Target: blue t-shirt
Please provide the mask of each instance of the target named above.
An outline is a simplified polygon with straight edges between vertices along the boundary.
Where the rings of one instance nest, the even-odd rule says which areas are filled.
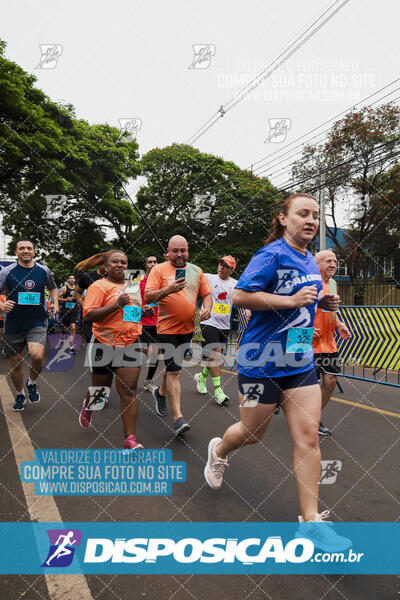
[[[258,379],[266,377],[279,377],[293,375],[308,371],[314,366],[313,351],[290,353],[286,352],[288,330],[292,328],[313,328],[317,302],[304,307],[289,309],[276,309],[260,311],[252,310],[251,319],[241,341],[238,358],[238,370],[241,374]],[[254,255],[237,283],[236,288],[251,292],[262,291],[286,296],[295,294],[304,286],[317,285],[318,297],[322,290],[322,280],[319,269],[312,255],[308,250],[305,256],[292,248],[282,238],[262,248]]]
[[[6,313],[4,329],[5,334],[14,334],[28,331],[35,327],[42,326],[46,326],[48,317],[45,293],[45,286],[49,291],[57,288],[50,271],[46,266],[35,263],[33,267],[24,267],[16,263],[4,267],[0,272],[0,291],[6,294],[7,300],[11,300],[16,303],[11,312]],[[33,295],[30,298],[25,295],[28,293]],[[29,302],[29,304],[23,304],[24,300]]]

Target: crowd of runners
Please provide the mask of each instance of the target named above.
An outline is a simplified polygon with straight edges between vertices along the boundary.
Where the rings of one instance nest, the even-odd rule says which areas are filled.
[[[171,414],[175,436],[185,435],[191,428],[184,416],[180,378],[184,359],[191,350],[196,317],[200,323],[202,338],[202,365],[193,378],[193,393],[207,394],[210,386],[216,403],[221,406],[230,400],[224,391],[221,379],[222,354],[229,340],[233,305],[242,309],[248,321],[238,352],[237,369],[240,420],[209,442],[204,476],[208,485],[216,490],[221,487],[229,456],[235,449],[259,442],[265,434],[272,417],[282,407],[294,447],[294,472],[297,479],[301,515],[299,519],[304,535],[312,535],[314,525],[327,517],[318,512],[318,486],[320,471],[319,435],[330,435],[330,430],[321,423],[321,410],[332,395],[338,371],[338,358],[334,330],[345,340],[352,334],[336,315],[340,301],[332,279],[336,270],[336,258],[332,251],[319,252],[315,257],[306,249],[318,230],[318,204],[312,195],[294,194],[282,202],[264,246],[254,255],[238,280],[233,279],[237,261],[230,254],[217,259],[216,273],[204,274],[201,268],[189,262],[188,240],[178,234],[170,238],[166,254],[160,263],[154,253],[144,258],[145,275],[137,280],[126,279],[128,259],[125,253],[117,249],[97,254],[84,260],[76,266],[80,276],[71,275],[59,289],[49,269],[35,261],[35,245],[31,239],[19,239],[14,247],[17,261],[0,271],[0,309],[5,317],[4,332],[4,352],[10,362],[10,373],[16,394],[13,411],[23,411],[27,400],[33,405],[41,401],[37,381],[44,362],[49,309],[69,339],[69,351],[74,354],[78,321],[83,318],[81,332],[87,341],[85,365],[88,369],[88,390],[79,413],[79,424],[87,429],[95,417],[94,404],[106,402],[114,379],[120,402],[124,449],[139,451],[144,447],[136,438],[138,408],[137,391],[140,370],[145,370],[143,389],[152,394],[157,415],[166,419]],[[328,542],[334,540],[335,548],[349,544],[329,527],[322,530]],[[23,366],[26,345],[29,353],[29,376],[24,387]],[[157,370],[159,385],[154,381]]]

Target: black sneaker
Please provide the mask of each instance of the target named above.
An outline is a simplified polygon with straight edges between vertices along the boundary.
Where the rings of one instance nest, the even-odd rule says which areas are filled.
[[[187,423],[183,417],[179,417],[175,422],[174,425],[174,435],[177,436],[181,435],[190,429],[190,425]]]
[[[159,416],[163,417],[167,415],[166,396],[164,396],[160,395],[159,391],[159,387],[157,387],[152,391],[152,395],[155,401],[155,408],[156,412]]]
[[[322,422],[320,422],[318,431],[319,435],[324,436],[332,435],[330,430],[328,429],[330,428],[325,427]]]
[[[70,353],[72,354],[76,354],[76,350],[72,345],[69,350]]]
[[[29,401],[31,404],[38,403],[40,400],[40,395],[37,389],[37,387],[36,383],[30,384],[28,384],[29,379],[28,381],[27,379],[26,386],[28,390],[28,397]]]
[[[25,394],[17,394],[16,397],[15,402],[12,408],[13,411],[16,412],[20,412],[24,410],[24,405],[26,401],[26,399]]]

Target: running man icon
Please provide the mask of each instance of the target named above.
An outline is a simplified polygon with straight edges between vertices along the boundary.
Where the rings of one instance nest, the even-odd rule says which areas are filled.
[[[80,540],[74,539],[74,530],[69,530],[67,534],[60,534],[56,540],[54,545],[52,544],[50,548],[49,556],[45,562],[43,566],[50,566],[50,563],[55,559],[57,559],[58,566],[66,566],[72,562],[73,555],[74,553],[74,549],[67,546],[72,545],[79,545]],[[68,559],[64,559],[60,565],[59,560],[60,558],[68,556]],[[56,547],[55,551],[50,555],[51,550]]]
[[[51,371],[50,367],[55,363],[59,363],[62,361],[68,360],[71,361],[71,352],[69,351],[70,345],[69,340],[61,337],[55,348],[57,351],[49,361],[46,365],[44,371]]]
[[[258,384],[256,384],[248,389],[246,393],[246,395],[247,399],[252,400],[254,400],[258,398],[261,393],[261,390],[258,388],[262,387]]]
[[[260,383],[261,384],[245,383],[243,385],[243,390],[244,392],[243,397],[239,405],[242,408],[248,408],[256,406],[259,402],[264,392],[264,384]]]
[[[106,400],[110,393],[110,387],[102,386],[89,386],[89,393],[90,397],[86,405],[86,410],[101,410],[105,406]]]

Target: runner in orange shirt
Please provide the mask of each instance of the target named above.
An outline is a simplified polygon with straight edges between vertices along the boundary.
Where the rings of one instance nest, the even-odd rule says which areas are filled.
[[[340,371],[338,360],[337,346],[334,337],[334,332],[336,327],[341,338],[345,340],[350,339],[351,334],[346,325],[339,320],[335,312],[330,312],[317,308],[314,324],[314,337],[312,342],[314,353],[314,360],[318,376],[320,380],[322,398],[321,403],[322,409],[326,406],[330,399],[337,383],[337,375]],[[335,255],[330,249],[316,253],[315,258],[321,273],[323,284],[323,288],[322,295],[336,293],[336,285],[332,278],[334,277],[337,267],[337,260]],[[323,436],[331,435],[331,431],[320,422],[318,433]]]
[[[168,262],[156,265],[150,272],[146,286],[144,297],[146,304],[158,303],[159,309],[157,325],[157,331],[159,342],[164,348],[164,355],[165,366],[161,386],[152,391],[157,414],[162,417],[167,414],[166,405],[166,396],[168,398],[174,421],[174,432],[175,436],[179,435],[190,429],[181,412],[181,393],[180,376],[185,350],[189,347],[193,334],[197,296],[202,298],[203,307],[200,313],[200,321],[210,318],[212,305],[211,289],[201,269],[197,266],[187,262],[188,258],[188,243],[184,237],[176,235],[169,240],[167,252]]]
[[[135,440],[137,410],[136,390],[141,364],[141,353],[138,343],[141,330],[141,297],[139,284],[135,282],[124,283],[124,277],[127,266],[127,256],[119,250],[110,250],[105,257],[106,276],[93,283],[86,291],[83,314],[86,322],[93,323],[93,335],[87,349],[87,358],[92,374],[92,385],[101,388],[111,387],[114,371],[116,376],[116,386],[121,402],[121,414],[125,438],[123,445],[124,449],[138,449],[144,447]],[[89,427],[93,411],[86,409],[91,398],[88,391],[81,410],[79,421],[82,427]]]

